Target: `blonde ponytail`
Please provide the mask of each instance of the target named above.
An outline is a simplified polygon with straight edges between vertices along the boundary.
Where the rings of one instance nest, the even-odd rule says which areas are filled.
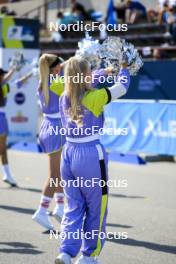
[[[85,92],[89,85],[85,82],[84,81],[86,76],[90,70],[89,64],[87,60],[75,56],[69,59],[66,64],[65,71],[65,87],[66,93],[70,100],[71,105],[69,110],[68,108],[68,113],[70,117],[70,119],[76,123],[79,128],[83,125],[82,122],[83,115],[81,101]],[[75,83],[73,78],[77,75],[80,77],[82,76],[82,77],[79,83]]]
[[[40,87],[43,93],[45,101],[45,104],[48,105],[49,99],[49,83],[48,85],[50,72],[50,67],[52,64],[57,58],[57,56],[56,55],[48,54],[44,54],[40,57],[39,61],[39,65],[40,79],[41,86]]]

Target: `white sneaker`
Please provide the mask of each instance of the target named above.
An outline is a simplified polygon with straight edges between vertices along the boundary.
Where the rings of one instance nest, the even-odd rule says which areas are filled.
[[[66,253],[62,253],[56,258],[55,263],[56,264],[72,264],[71,257],[71,256]]]
[[[3,177],[3,181],[9,184],[13,187],[16,187],[17,185],[16,181],[15,180],[12,176],[7,176],[9,177],[5,176]]]
[[[58,222],[61,223],[64,213],[64,206],[60,206],[56,205],[53,212],[53,216],[57,219]]]
[[[54,226],[52,224],[49,219],[49,214],[48,216],[47,212],[40,212],[40,210],[37,210],[32,217],[32,219],[42,226],[48,230],[54,230]]]
[[[97,257],[91,257],[83,256],[84,255],[80,256],[78,260],[77,260],[75,264],[102,264],[98,259]]]

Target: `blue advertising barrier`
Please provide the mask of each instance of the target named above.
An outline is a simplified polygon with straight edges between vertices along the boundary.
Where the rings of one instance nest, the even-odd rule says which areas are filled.
[[[176,66],[176,60],[161,60],[157,61],[148,61],[144,63],[144,65],[136,76],[132,77],[132,79],[128,93],[124,96],[124,99],[141,99],[164,100],[176,100],[176,93],[174,85],[176,82],[176,76],[175,72]]]
[[[167,155],[176,155],[176,101],[162,101],[156,102],[153,100],[140,100],[120,100],[112,103],[107,106],[105,110],[105,130],[110,128],[109,132],[112,132],[107,135],[107,132],[101,136],[101,141],[108,151],[116,151],[120,153],[145,153]],[[122,135],[117,135],[120,133]]]
[[[122,98],[125,99],[131,99],[164,100],[176,100],[176,92],[173,85],[176,83],[176,76],[175,72],[176,66],[176,60],[160,60],[158,61],[145,61],[143,66],[140,70],[137,75],[132,77],[131,79],[130,88],[127,94]],[[107,86],[112,86],[113,84],[114,83],[110,84],[108,82],[106,83],[102,83],[98,84],[98,88],[103,88]]]

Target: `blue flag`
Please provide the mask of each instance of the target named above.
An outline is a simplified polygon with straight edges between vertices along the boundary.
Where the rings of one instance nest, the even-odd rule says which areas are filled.
[[[117,23],[117,18],[114,8],[114,2],[113,0],[109,0],[107,15],[107,24],[109,24],[116,25]]]

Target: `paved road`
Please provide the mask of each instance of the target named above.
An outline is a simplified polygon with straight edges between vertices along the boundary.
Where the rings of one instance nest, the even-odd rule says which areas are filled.
[[[104,264],[176,264],[176,258],[176,164],[170,163],[151,163],[145,166],[121,165],[123,164],[109,163],[110,178],[120,184],[123,180],[127,180],[128,188],[110,188],[108,227],[108,231],[117,233],[128,232],[128,240],[116,239],[108,240],[100,257]],[[47,175],[47,156],[39,154],[30,154],[10,151],[9,153],[12,169],[19,183],[21,188],[17,189],[8,188],[0,179],[0,264],[53,264],[54,259],[57,254],[57,248],[60,242],[56,239],[50,239],[48,234],[44,234],[43,229],[30,219],[39,202],[41,187]],[[52,220],[58,232],[61,228],[54,219]]]

